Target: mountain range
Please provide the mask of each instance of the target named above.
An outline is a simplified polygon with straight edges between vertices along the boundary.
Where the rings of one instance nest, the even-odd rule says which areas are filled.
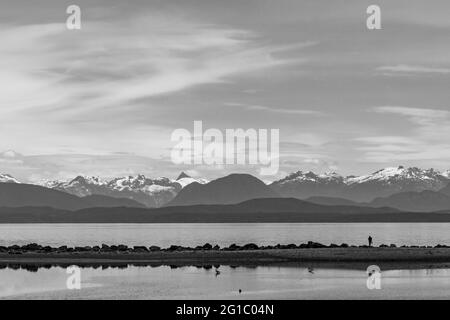
[[[195,179],[182,172],[176,180],[171,180],[167,178],[150,179],[143,175],[132,176],[116,178],[109,180],[103,180],[97,177],[90,177],[80,176],[68,181],[44,181],[41,185],[51,189],[62,191],[79,197],[83,197],[93,195],[101,195],[116,198],[127,198],[138,202],[148,207],[159,207],[165,205],[175,197],[182,188],[194,182],[199,183],[206,183],[205,179]]]
[[[222,205],[239,203],[248,200],[260,198],[275,198],[280,196],[263,182],[252,175],[244,174],[232,174],[225,177],[217,179],[206,184],[202,184],[195,182],[190,184],[181,190],[175,198],[167,205],[172,206],[200,205],[211,204],[218,204]]]
[[[264,198],[250,200],[235,204],[221,205],[172,206],[157,208],[90,208],[74,211],[61,210],[50,208],[35,207],[9,208],[0,208],[0,223],[139,223],[254,223],[261,222],[272,223],[283,222],[287,223],[292,222],[381,222],[392,221],[396,222],[415,221],[450,221],[450,214],[430,213],[426,215],[422,213],[405,213],[391,208],[371,208],[348,206],[338,206],[334,207],[319,205],[292,198]]]
[[[419,192],[427,190],[438,191],[446,187],[450,182],[450,176],[449,171],[441,173],[432,169],[424,170],[416,167],[408,168],[401,166],[387,168],[380,170],[368,175],[358,176],[350,176],[344,177],[335,173],[330,173],[318,175],[312,172],[305,172],[299,171],[288,176],[280,180],[274,182],[270,185],[276,192],[285,197],[293,197],[301,199],[306,199],[312,197],[329,197],[346,199],[357,202],[370,202],[377,198],[390,196],[396,193],[407,192]]]
[[[36,207],[49,207],[57,209],[70,210],[78,210],[86,208],[101,207],[144,207],[144,205],[133,200],[121,198],[115,198],[98,195],[91,195],[84,197],[80,197],[64,192],[47,188],[41,186],[15,183],[0,183],[0,207],[25,207],[29,206]]]
[[[231,205],[251,200],[268,198],[272,199],[291,198],[300,199],[312,204],[331,207],[378,208],[392,208],[400,211],[417,212],[431,212],[445,210],[450,210],[450,184],[449,171],[441,173],[432,169],[407,168],[406,167],[386,168],[369,175],[344,177],[335,173],[319,174],[299,171],[273,183],[267,184],[253,176],[246,174],[232,174],[209,182],[204,179],[195,179],[182,172],[175,181],[167,178],[151,179],[141,175],[116,178],[105,180],[95,177],[80,176],[67,181],[47,181],[39,185],[22,184],[12,176],[5,174],[0,174],[0,207],[16,207],[25,206],[40,207],[44,206],[67,210],[78,210],[95,207],[171,207],[209,205]],[[277,205],[284,205],[279,200]]]

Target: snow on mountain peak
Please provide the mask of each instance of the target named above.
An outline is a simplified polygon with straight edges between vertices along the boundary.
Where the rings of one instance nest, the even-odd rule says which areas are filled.
[[[153,179],[148,178],[143,175],[137,175],[135,176],[130,176],[118,178],[111,180],[107,183],[110,188],[117,190],[131,190],[129,191],[136,190],[147,191],[161,189],[156,187],[148,188],[151,186],[156,186],[167,187],[169,188],[174,187],[174,182],[169,179],[164,177]]]
[[[306,172],[300,171],[296,171],[298,172],[293,173],[278,182],[284,183],[287,182],[296,182],[294,181],[300,182],[304,181],[309,182],[327,182],[338,181],[343,180],[343,177],[335,172],[328,172],[321,174],[318,175],[311,171]]]
[[[450,179],[450,170],[446,170],[446,171],[442,173],[442,177],[443,176],[447,178]]]
[[[192,183],[196,182],[201,184],[205,184],[209,181],[205,179],[193,178],[186,174],[187,173],[182,172],[178,177],[176,181],[180,186],[181,184],[181,188],[183,188]]]
[[[15,178],[8,174],[1,174],[0,172],[0,183],[15,183],[20,184],[20,182],[16,179]]]
[[[78,183],[83,184],[102,185],[104,185],[108,183],[98,177],[90,176],[77,176],[77,177],[70,181],[69,184],[73,184]]]
[[[372,174],[355,177],[349,177],[346,179],[346,183],[349,184],[361,183],[377,181],[380,182],[399,181],[404,180],[423,181],[430,180],[438,180],[441,174],[433,169],[429,169],[425,170],[415,167],[405,168],[403,165],[398,167],[390,167],[379,170]]]

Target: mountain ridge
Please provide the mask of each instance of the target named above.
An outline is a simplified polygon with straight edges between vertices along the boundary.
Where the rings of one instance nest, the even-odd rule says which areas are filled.
[[[276,197],[279,195],[263,182],[254,176],[246,174],[232,174],[227,176],[217,179],[205,184],[202,184],[195,182],[182,189],[172,201],[168,203],[168,206],[207,204],[219,204],[223,205],[237,203],[247,200],[258,198],[263,198]]]

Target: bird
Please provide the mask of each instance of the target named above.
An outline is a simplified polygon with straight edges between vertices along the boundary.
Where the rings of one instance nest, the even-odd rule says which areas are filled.
[[[215,271],[216,272],[215,274],[216,278],[219,274],[220,276],[220,272],[217,268]]]
[[[242,292],[241,288],[240,290],[239,288],[239,294],[243,293]]]

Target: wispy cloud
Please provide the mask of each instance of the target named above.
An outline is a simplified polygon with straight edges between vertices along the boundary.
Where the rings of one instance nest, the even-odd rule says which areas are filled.
[[[114,23],[86,22],[81,31],[74,32],[65,30],[62,24],[35,25],[3,28],[1,34],[3,50],[0,55],[3,72],[0,83],[7,93],[0,98],[0,106],[7,106],[11,108],[64,108],[72,111],[84,108],[92,109],[114,105],[123,105],[132,101],[182,90],[201,84],[215,83],[223,81],[232,76],[265,69],[283,64],[282,60],[273,58],[271,52],[281,50],[277,47],[258,45],[257,37],[250,31],[230,29],[187,21],[183,19],[168,19],[150,15],[143,19],[138,19],[132,24],[118,21]]]
[[[281,58],[280,51],[291,50],[291,46],[269,45],[253,31],[196,21],[177,14],[164,14],[140,13],[129,19],[110,21],[84,21],[80,31],[68,31],[63,23],[24,25],[3,25],[0,32],[2,47],[0,54],[0,86],[2,90],[0,97],[0,134],[9,134],[15,145],[0,143],[1,149],[14,148],[22,151],[33,152],[40,147],[45,152],[59,152],[69,144],[73,152],[83,153],[101,149],[112,151],[122,150],[132,152],[143,150],[156,154],[166,147],[171,134],[167,127],[164,137],[153,112],[157,105],[152,99],[176,94],[203,85],[232,82],[235,77],[252,75],[265,70],[295,63],[295,59]],[[39,141],[30,144],[29,132],[39,132]],[[137,109],[147,121],[129,119]],[[116,135],[116,139],[108,139],[112,135]],[[50,146],[54,150],[44,150]]]
[[[450,137],[450,111],[441,109],[421,108],[417,108],[398,106],[382,106],[371,109],[371,111],[391,117],[397,116],[402,117],[410,123],[407,135],[391,136],[377,136],[356,138],[355,141],[362,144],[358,149],[364,152],[364,156],[363,160],[373,162],[380,162],[387,163],[395,161],[425,161],[441,165],[447,164],[450,160],[450,142],[445,137]],[[395,121],[401,122],[401,118]]]
[[[381,66],[375,70],[388,73],[415,74],[450,74],[450,68],[440,67],[430,67],[417,65],[399,64],[400,65],[386,66]]]
[[[233,102],[227,102],[223,105],[230,107],[237,107],[245,109],[252,111],[259,111],[273,113],[278,114],[307,115],[311,115],[320,116],[325,115],[321,112],[313,110],[301,109],[290,109],[274,107],[270,107],[261,105],[257,105],[241,103]]]

